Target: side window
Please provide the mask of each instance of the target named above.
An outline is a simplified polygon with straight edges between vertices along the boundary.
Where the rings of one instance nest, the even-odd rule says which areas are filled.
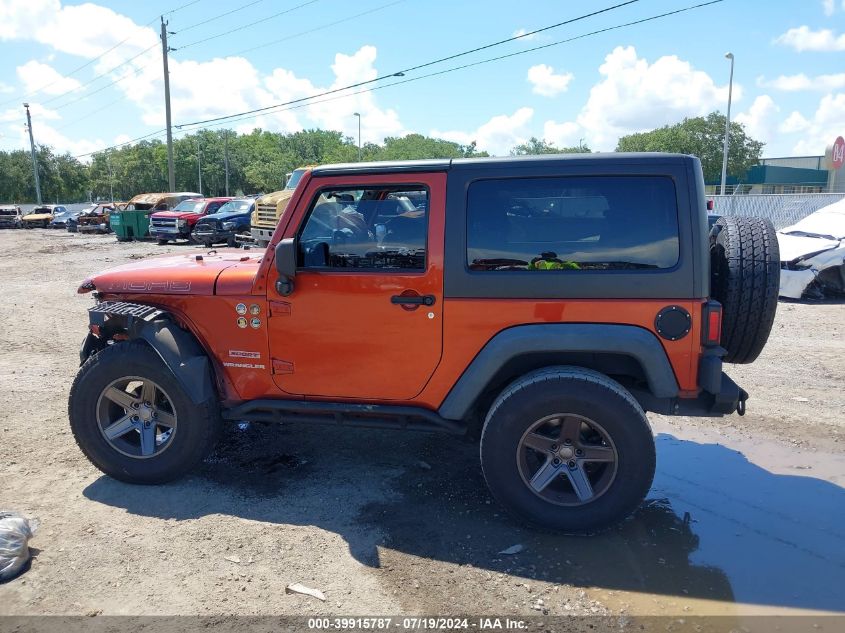
[[[299,265],[304,268],[425,270],[426,261],[426,247],[429,201],[429,191],[423,186],[405,185],[358,189],[342,188],[321,190],[312,203],[299,236]]]
[[[206,212],[208,214],[212,214],[216,212],[220,207],[222,203],[218,202],[213,202],[208,205]]]
[[[679,236],[676,194],[673,181],[666,176],[595,176],[485,180],[473,182],[469,187],[467,205],[467,266],[474,271],[525,270],[616,270],[673,268],[679,260]]]

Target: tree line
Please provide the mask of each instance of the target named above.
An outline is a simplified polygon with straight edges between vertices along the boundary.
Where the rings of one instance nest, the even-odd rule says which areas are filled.
[[[247,134],[238,134],[231,130],[203,130],[174,140],[174,164],[177,191],[199,191],[199,169],[202,175],[202,193],[208,196],[224,195],[226,191],[225,163],[228,157],[230,195],[275,191],[283,186],[286,174],[299,166],[359,161],[359,149],[354,139],[336,131],[311,130],[282,134],[256,129]],[[66,154],[58,154],[48,147],[39,145],[37,152],[42,198],[45,203],[67,203],[91,200],[127,200],[138,193],[168,190],[166,144],[158,140],[151,140],[93,154],[88,164]],[[701,157],[707,181],[717,180],[721,167],[722,143],[725,121],[724,116],[714,113],[705,117],[686,119],[679,124],[619,138],[616,151],[665,151],[695,154]],[[401,137],[387,137],[382,144],[366,143],[360,149],[360,161],[480,157],[489,154],[477,150],[475,142],[466,145],[416,134]],[[0,152],[0,202],[28,203],[36,201],[30,151]],[[731,123],[729,174],[741,175],[760,158],[763,145],[747,136],[741,124]],[[532,138],[510,150],[511,155],[548,154],[591,152],[587,146],[559,147],[542,139]]]

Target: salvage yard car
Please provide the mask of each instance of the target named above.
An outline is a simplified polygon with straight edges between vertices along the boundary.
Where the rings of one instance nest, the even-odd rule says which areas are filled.
[[[722,217],[709,233],[701,165],[696,157],[670,154],[584,154],[564,156],[418,161],[321,166],[304,172],[266,251],[168,255],[107,270],[83,281],[77,292],[94,293],[79,371],[69,393],[70,426],[81,451],[108,476],[135,484],[158,484],[183,476],[206,456],[220,436],[222,419],[423,430],[480,438],[480,466],[493,497],[517,517],[543,527],[579,533],[601,530],[632,513],[649,490],[655,470],[655,446],[645,413],[713,417],[744,412],[748,395],[723,370],[723,363],[752,363],[765,345],[775,315],[780,267],[775,230],[766,219]]]
[[[845,295],[845,199],[823,208],[791,226],[777,232],[781,261],[781,275],[780,296],[793,299],[812,298],[818,299],[828,295],[840,296]]]
[[[150,217],[149,233],[160,246],[179,239],[189,240],[194,227],[201,217],[208,214],[214,213],[225,203],[232,199],[228,197],[208,198],[198,197],[182,201],[173,210],[153,213]]]
[[[68,223],[67,229],[69,232],[92,233],[98,233],[103,234],[111,231],[110,222],[111,214],[123,208],[124,204],[120,203],[105,202],[97,204],[90,209],[81,213],[74,221]]]
[[[66,228],[69,221],[75,221],[82,211],[78,210],[70,210],[65,207],[56,207],[53,212],[53,218],[49,223],[48,228],[59,229]]]
[[[65,207],[58,205],[43,205],[34,208],[31,212],[23,216],[22,221],[22,226],[27,229],[38,228],[47,228],[54,219],[54,214],[66,211]]]
[[[250,235],[251,218],[255,205],[255,200],[251,198],[229,200],[215,212],[207,215],[198,220],[191,234],[192,240],[208,247],[216,243],[225,243],[232,248],[238,245],[237,235]]]
[[[0,228],[21,228],[22,215],[21,208],[16,205],[0,205]]]

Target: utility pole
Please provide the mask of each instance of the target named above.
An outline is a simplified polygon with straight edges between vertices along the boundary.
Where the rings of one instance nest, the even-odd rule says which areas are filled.
[[[730,116],[732,93],[732,85],[734,70],[734,57],[733,53],[729,52],[725,54],[725,58],[730,60],[730,70],[729,89],[727,109],[725,133],[723,151],[723,158],[721,178],[721,195],[725,195],[726,189],[726,180],[729,144]]]
[[[229,135],[228,130],[224,130],[224,158],[225,180],[225,194],[228,198],[229,194],[229,171],[228,148],[228,141]]]
[[[168,156],[168,183],[170,192],[175,191],[175,177],[173,151],[172,126],[171,116],[170,91],[168,61],[168,52],[175,49],[169,49],[167,42],[167,37],[168,33],[166,29],[167,24],[161,15],[161,33],[163,64],[165,99],[166,127],[167,152]]]
[[[198,193],[202,194],[202,185],[201,162],[200,137],[198,133],[197,138],[197,150],[198,172]]]
[[[24,103],[27,119],[27,126],[29,134],[31,147],[31,154],[35,187],[36,191],[37,204],[41,205],[42,201],[38,165],[36,154],[29,107],[29,103]]]

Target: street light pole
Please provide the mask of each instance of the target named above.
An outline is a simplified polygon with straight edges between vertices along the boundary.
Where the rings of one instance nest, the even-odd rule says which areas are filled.
[[[734,56],[732,52],[727,52],[724,57],[730,60],[730,68],[729,91],[727,109],[725,133],[723,151],[723,159],[721,177],[721,194],[725,196],[726,190],[726,180],[728,156],[729,144],[730,116],[732,93],[732,83],[734,71]]]
[[[361,134],[361,117],[360,113],[356,112],[355,111],[354,115],[358,120],[358,162],[360,162],[362,158]]]
[[[42,200],[37,158],[36,153],[32,128],[30,112],[28,103],[23,103],[26,110],[27,124],[31,147],[31,155],[37,202],[38,206],[42,204]]]

